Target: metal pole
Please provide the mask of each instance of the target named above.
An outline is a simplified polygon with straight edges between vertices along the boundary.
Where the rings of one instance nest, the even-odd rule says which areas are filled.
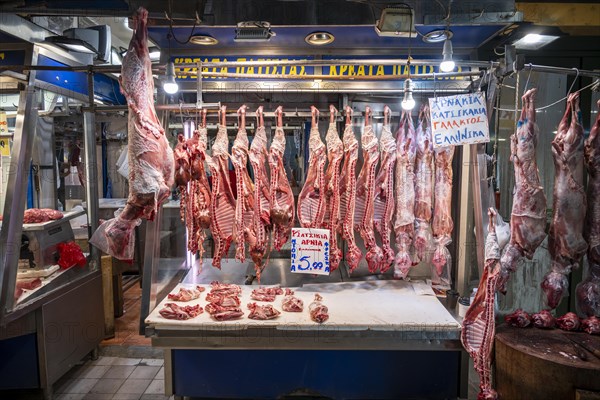
[[[568,68],[548,66],[538,65],[533,64],[529,63],[524,65],[523,69],[539,72],[553,73],[557,74],[574,75],[585,76],[583,77],[600,78],[600,71],[580,70],[576,68]]]
[[[207,68],[236,67],[277,66],[330,66],[353,65],[381,65],[385,66],[396,65],[403,65],[407,64],[407,59],[332,59],[328,60],[318,59],[313,60],[272,60],[250,61],[235,61],[203,62],[202,67]],[[499,66],[498,62],[491,63],[488,61],[465,61],[455,60],[456,65],[461,66],[489,68],[491,64],[493,66]],[[440,60],[430,60],[411,60],[410,64],[417,66],[439,64]],[[187,64],[177,64],[177,67],[188,67],[186,68],[196,67],[196,64],[185,63]]]
[[[178,71],[177,75],[188,75],[197,76],[197,75],[216,78],[233,78],[256,79],[273,79],[296,80],[333,80],[356,81],[375,81],[398,80],[411,78],[414,79],[425,79],[453,77],[464,77],[477,76],[482,75],[480,71],[455,72],[430,74],[413,74],[389,75],[373,76],[323,75],[300,75],[278,74],[252,74],[236,73],[204,72],[199,73],[191,71]]]
[[[96,142],[95,115],[93,111],[94,99],[94,76],[91,68],[88,73],[88,101],[92,110],[84,112],[84,143],[86,163],[85,162],[86,174],[86,193],[87,205],[88,227],[88,238],[98,229],[99,221],[99,205]],[[94,246],[90,246],[90,266],[92,270],[98,269],[100,265],[100,251]]]

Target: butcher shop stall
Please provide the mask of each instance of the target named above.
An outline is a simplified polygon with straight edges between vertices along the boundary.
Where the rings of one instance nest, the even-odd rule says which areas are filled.
[[[88,353],[95,359],[99,340],[114,333],[114,318],[123,316],[123,288],[141,285],[139,330],[164,357],[164,394],[178,398],[367,398],[594,399],[600,394],[600,179],[600,23],[597,3],[421,1],[246,1],[151,2],[87,2],[85,10],[75,10],[51,1],[43,9],[24,3],[22,12],[0,22],[5,51],[0,58],[0,80],[8,82],[0,116],[2,237],[0,347],[36,374],[30,383],[17,381],[11,363],[0,363],[0,371],[13,370],[0,380],[0,389],[40,387],[52,398],[52,384]],[[85,343],[51,345],[55,326],[69,326],[74,318]],[[89,325],[101,331],[90,342]]]

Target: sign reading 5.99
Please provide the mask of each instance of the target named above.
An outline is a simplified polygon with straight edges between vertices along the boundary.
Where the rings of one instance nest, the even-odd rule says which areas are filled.
[[[291,240],[291,272],[299,273],[325,275],[329,275],[330,271],[329,252],[330,248],[329,239],[329,230],[323,229],[297,228],[293,228]]]

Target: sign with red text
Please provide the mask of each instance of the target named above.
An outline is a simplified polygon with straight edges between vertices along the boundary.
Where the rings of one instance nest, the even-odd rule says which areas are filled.
[[[329,275],[330,271],[330,265],[329,256],[330,252],[329,235],[329,230],[325,229],[297,228],[292,228],[291,245],[291,272],[299,273],[325,275]]]
[[[489,142],[489,129],[485,97],[483,92],[443,97],[429,98],[431,118],[433,147],[436,148],[455,145],[460,145]]]

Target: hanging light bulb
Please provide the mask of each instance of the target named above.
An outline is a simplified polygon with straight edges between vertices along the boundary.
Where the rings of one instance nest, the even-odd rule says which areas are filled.
[[[175,79],[174,62],[168,62],[166,66],[166,72],[165,77],[163,83],[163,88],[165,92],[169,94],[175,94],[178,90],[178,85]]]
[[[413,92],[412,81],[410,78],[405,80],[404,85],[404,97],[401,103],[401,105],[403,109],[408,111],[412,110],[415,106],[415,101],[413,97]]]
[[[453,54],[453,48],[452,43],[450,39],[445,39],[443,47],[443,59],[440,65],[440,71],[445,72],[449,72],[453,71],[455,67],[455,63],[452,58]]]

